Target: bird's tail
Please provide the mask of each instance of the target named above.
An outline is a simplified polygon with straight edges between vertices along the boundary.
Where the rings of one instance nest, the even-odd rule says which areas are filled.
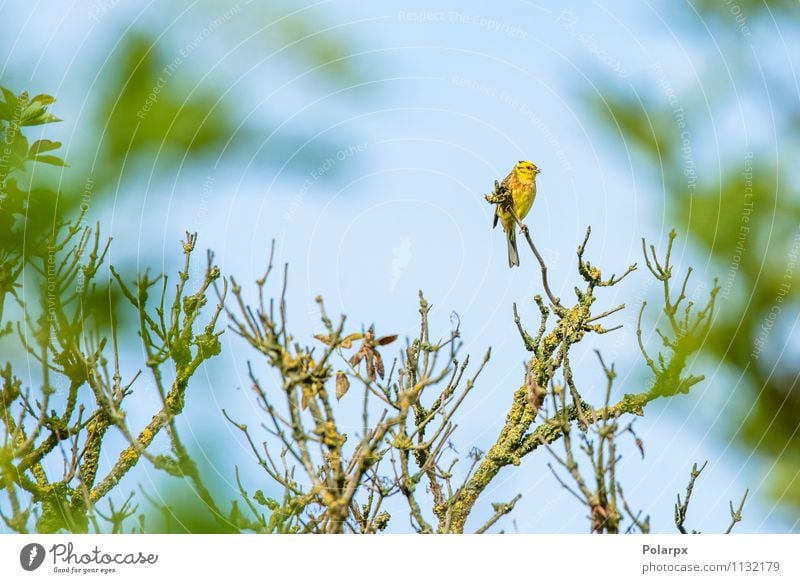
[[[508,257],[509,267],[519,266],[520,265],[516,241],[516,226],[511,224],[506,231],[508,246]]]

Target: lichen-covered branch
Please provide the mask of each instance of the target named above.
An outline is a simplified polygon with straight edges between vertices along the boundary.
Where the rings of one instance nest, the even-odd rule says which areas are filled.
[[[420,293],[420,329],[418,337],[409,339],[399,358],[387,368],[382,347],[394,343],[396,336],[378,336],[373,325],[359,332],[347,332],[343,316],[335,326],[318,298],[323,329],[316,337],[323,347],[303,346],[290,338],[285,317],[286,271],[277,302],[264,298],[272,266],[271,257],[265,276],[257,281],[258,308],[245,304],[239,284],[232,286],[236,307],[228,312],[232,327],[283,379],[274,387],[264,387],[251,371],[252,387],[271,424],[270,433],[277,440],[283,467],[278,466],[267,439],[260,446],[247,425],[228,418],[245,436],[265,474],[284,489],[283,502],[242,490],[244,499],[250,502],[255,530],[282,532],[373,532],[392,518],[382,508],[383,502],[398,494],[406,501],[410,523],[417,532],[462,533],[483,492],[504,467],[520,465],[526,455],[561,440],[566,454],[557,458],[576,485],[577,496],[589,507],[593,532],[618,532],[623,518],[621,491],[616,479],[617,437],[624,432],[634,434],[630,424],[621,426],[617,420],[627,415],[640,416],[651,400],[684,391],[702,378],[684,374],[687,359],[695,346],[688,337],[703,334],[710,320],[715,291],[706,307],[675,320],[665,346],[670,350],[659,357],[650,386],[628,394],[613,404],[610,399],[615,370],[600,360],[608,382],[606,402],[595,406],[584,401],[571,368],[570,350],[588,334],[605,334],[615,329],[602,323],[625,306],[594,310],[598,289],[616,285],[637,268],[632,264],[619,276],[606,277],[585,258],[590,229],[576,252],[583,286],[575,289],[575,301],[571,306],[549,294],[550,304],[535,296],[541,318],[535,335],[526,331],[514,305],[514,319],[526,350],[532,353],[521,386],[514,392],[504,425],[488,452],[470,451],[467,475],[456,483],[453,470],[462,460],[454,452],[455,415],[489,361],[490,351],[470,375],[469,358],[459,359],[460,335],[458,324],[444,341],[432,342],[429,320],[430,304]],[[336,410],[354,397],[354,384],[361,388],[362,427],[356,442],[337,422]],[[670,289],[672,236],[664,259],[651,268],[666,288],[668,315],[683,301],[683,292],[674,300]],[[593,464],[592,480],[583,478],[573,447],[573,431]],[[477,530],[483,533],[512,509],[518,497],[510,504],[497,506],[492,519]],[[272,511],[268,519],[251,501]],[[640,530],[650,526],[635,514]],[[596,435],[596,442],[585,437],[590,427]],[[654,265],[652,257],[645,257],[649,268]],[[272,306],[282,306],[276,316]]]
[[[17,362],[0,365],[0,520],[16,532],[122,532],[139,507],[127,493],[115,499],[130,472],[142,461],[189,483],[207,509],[226,530],[289,533],[374,533],[386,530],[399,510],[410,528],[420,533],[488,532],[513,511],[521,495],[491,504],[482,499],[500,473],[538,450],[553,455],[556,480],[587,508],[591,532],[621,532],[627,519],[642,532],[649,531],[649,520],[631,510],[616,479],[620,437],[629,433],[643,455],[643,446],[625,417],[642,415],[650,401],[687,392],[703,378],[687,369],[711,326],[718,286],[699,307],[686,297],[690,269],[675,289],[671,259],[675,232],[670,233],[664,256],[642,241],[645,265],[663,288],[659,353],[652,350],[642,329],[646,303],[640,309],[636,340],[652,378],[612,401],[615,368],[599,359],[607,383],[604,401],[589,403],[573,368],[574,347],[591,336],[608,334],[620,327],[605,323],[626,306],[599,306],[603,288],[616,286],[637,269],[635,264],[607,277],[587,259],[589,228],[576,252],[579,281],[571,301],[556,296],[550,286],[548,268],[524,223],[516,220],[536,260],[543,295],[534,297],[539,319],[529,330],[514,304],[512,315],[528,358],[520,378],[507,392],[509,410],[487,452],[460,444],[457,429],[460,409],[475,390],[492,357],[490,348],[477,358],[462,354],[460,320],[455,313],[445,334],[434,331],[432,304],[419,292],[419,330],[403,342],[376,324],[354,326],[343,316],[333,320],[318,297],[319,329],[303,343],[291,334],[287,308],[288,264],[277,283],[273,275],[274,242],[264,275],[256,280],[256,300],[249,304],[239,282],[222,278],[210,252],[202,277],[192,282],[189,266],[198,236],[187,232],[176,282],[144,272],[132,278],[104,265],[110,245],[84,223],[84,216],[41,232],[28,231],[29,200],[58,199],[58,192],[22,190],[13,178],[27,163],[64,164],[50,153],[60,145],[43,139],[28,145],[24,128],[57,120],[47,110],[52,97],[15,95],[0,86],[0,234],[7,237],[0,258],[0,340],[14,341],[28,363],[23,379]],[[217,322],[223,311],[238,339],[249,349],[248,380],[261,416],[253,427],[227,408],[222,413],[243,437],[265,479],[256,487],[231,464],[243,510],[222,511],[180,436],[176,424],[192,394],[192,380],[202,365],[221,352]],[[130,396],[146,378],[157,397],[147,422],[135,424],[128,415]],[[119,352],[135,333],[143,365],[128,373]],[[684,501],[678,500],[675,521],[682,533],[694,476]],[[508,207],[509,195],[497,184],[487,201]],[[737,510],[731,502],[731,530],[740,519],[747,492]],[[123,306],[94,299],[99,292],[121,298]],[[121,326],[120,308],[131,314],[129,327]],[[219,301],[207,305],[212,289]],[[118,434],[124,445],[109,445]]]
[[[210,265],[196,291],[187,293],[188,260],[197,238],[189,234],[184,244],[185,261],[167,313],[165,284],[154,314],[148,313],[148,294],[159,278],[139,277],[135,290],[126,285],[117,270],[111,272],[139,319],[139,333],[148,366],[161,396],[161,405],[147,425],[135,431],[127,420],[125,404],[139,373],[123,383],[118,348],[118,325],[112,318],[110,343],[96,323],[97,310],[103,309],[86,300],[108,252],[109,243],[101,241],[98,230],[71,224],[61,226],[41,243],[42,253],[26,258],[30,269],[38,278],[38,291],[25,294],[39,301],[39,308],[13,293],[23,320],[16,325],[21,346],[40,367],[38,398],[13,375],[11,362],[2,369],[3,388],[0,415],[4,437],[0,453],[0,478],[11,512],[0,511],[8,528],[27,533],[36,514],[35,529],[40,532],[101,530],[97,518],[103,519],[117,532],[136,507],[127,499],[117,508],[110,499],[108,514],[97,512],[95,506],[116,489],[125,475],[143,458],[173,475],[189,478],[212,511],[220,514],[181,442],[174,425],[174,418],[182,412],[190,379],[200,365],[220,351],[215,326],[222,307],[213,310],[198,334],[195,329],[211,285],[219,276],[219,269]],[[119,431],[129,441],[109,468],[100,461],[115,454],[106,445],[110,430]],[[154,440],[163,430],[168,433],[171,455],[150,453]],[[165,388],[162,367],[167,361],[175,368],[175,377]],[[61,455],[64,469],[60,476],[52,476],[53,458]]]

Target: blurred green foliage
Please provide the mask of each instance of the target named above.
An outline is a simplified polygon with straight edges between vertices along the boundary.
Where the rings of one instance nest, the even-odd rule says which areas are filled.
[[[55,202],[52,197],[41,191],[35,197],[32,189],[19,188],[17,181],[18,175],[23,172],[30,163],[37,162],[57,166],[65,166],[64,161],[50,152],[61,148],[61,143],[43,139],[30,143],[21,128],[61,121],[49,112],[48,108],[55,100],[51,95],[37,95],[31,98],[24,92],[17,96],[7,88],[0,87],[3,99],[0,103],[0,130],[2,134],[2,143],[0,157],[0,186],[3,205],[0,220],[4,245],[6,249],[19,246],[24,239],[21,235],[25,232],[18,230],[19,225],[13,218],[24,216],[26,221],[36,223],[49,215],[44,209],[49,208],[52,216]]]
[[[190,164],[197,161],[193,157],[217,152],[237,129],[231,107],[231,100],[222,100],[218,86],[215,91],[204,85],[192,88],[178,78],[173,81],[172,74],[178,69],[180,61],[168,62],[151,37],[134,34],[126,38],[114,70],[118,72],[110,80],[107,92],[115,98],[106,100],[97,111],[96,126],[104,128],[96,170],[110,174],[108,180],[116,180],[129,157],[139,162],[146,161],[149,167],[157,163],[172,169],[184,157],[189,157]]]
[[[90,64],[85,77],[70,80],[73,85],[85,86],[89,92],[75,140],[67,144],[72,172],[57,175],[38,172],[34,180],[39,188],[60,185],[58,210],[49,209],[60,217],[69,216],[90,198],[92,210],[101,210],[105,202],[121,197],[151,194],[157,201],[160,192],[173,192],[177,172],[186,175],[231,164],[237,167],[256,156],[256,172],[284,166],[289,171],[306,170],[308,162],[325,158],[337,137],[329,131],[320,136],[314,123],[288,124],[277,103],[268,96],[283,84],[288,71],[297,71],[297,77],[285,91],[296,91],[298,97],[349,88],[339,99],[345,102],[364,93],[357,88],[364,80],[352,55],[352,42],[318,15],[283,3],[248,4],[201,1],[190,6],[164,5],[142,13],[138,25],[114,16],[121,4],[91,6],[88,15],[103,26],[100,36],[94,28],[89,39],[98,62]],[[4,74],[19,78],[31,69],[30,57],[18,48],[10,54]],[[23,18],[22,7],[5,7],[0,32],[10,32],[16,11]],[[47,162],[47,144],[41,142],[40,160]],[[42,221],[53,218],[43,209]]]
[[[668,24],[692,22],[693,26],[674,26],[683,42],[715,39],[734,79],[721,80],[715,61],[696,60],[699,84],[688,87],[653,67],[662,91],[649,93],[606,79],[601,98],[586,95],[594,111],[615,138],[633,146],[657,173],[665,198],[666,222],[686,229],[698,252],[713,262],[709,269],[719,276],[722,289],[718,316],[700,351],[712,362],[721,364],[731,382],[722,389],[729,436],[747,452],[754,450],[775,464],[767,478],[771,495],[787,509],[800,509],[800,438],[800,365],[794,333],[800,312],[800,200],[793,161],[800,147],[796,101],[787,98],[786,88],[793,86],[791,66],[773,66],[767,72],[753,55],[753,44],[775,32],[776,25],[786,34],[797,33],[800,26],[795,2],[738,1],[733,3],[701,0],[690,6],[667,6]],[[737,105],[757,103],[757,114],[746,108],[746,133],[739,134],[725,126],[726,115],[742,114]],[[709,149],[719,148],[719,160],[710,158],[706,147],[709,136],[722,138]],[[759,142],[759,133],[766,126],[775,133]]]
[[[0,131],[3,137],[0,164],[0,302],[19,290],[26,263],[31,259],[46,260],[46,243],[58,227],[84,213],[84,222],[126,196],[142,197],[151,192],[155,204],[166,203],[160,192],[173,192],[177,173],[208,172],[209,166],[240,165],[256,155],[256,173],[284,167],[290,172],[307,168],[307,163],[324,158],[333,147],[334,131],[312,139],[319,130],[312,122],[292,127],[265,95],[278,87],[276,80],[289,69],[317,86],[313,94],[357,85],[364,80],[348,55],[353,53],[351,42],[335,27],[309,12],[284,3],[255,4],[223,3],[209,0],[193,3],[190,10],[177,4],[155,6],[152,23],[143,15],[138,26],[114,16],[125,7],[99,4],[91,6],[87,15],[101,25],[102,34],[87,36],[98,62],[89,64],[84,76],[70,79],[73,86],[87,86],[88,98],[74,142],[68,145],[70,171],[61,174],[65,162],[53,153],[62,145],[55,141],[27,139],[18,128],[58,121],[48,110],[55,98],[43,94],[30,98],[5,89],[0,96]],[[185,482],[166,479],[160,487],[160,506],[175,516],[163,523],[157,510],[146,521],[147,527],[170,532],[226,532],[230,517],[220,521],[198,496],[189,494]],[[84,294],[99,334],[108,334],[112,320],[125,329],[136,324],[120,295],[119,288],[100,278]],[[30,53],[17,46],[0,43],[9,52],[3,74],[15,79],[13,90],[32,69]],[[4,7],[0,38],[15,39],[23,6]],[[115,263],[123,271],[148,259],[125,252],[133,246],[116,246]],[[8,338],[7,359],[21,350],[13,338]],[[56,172],[42,172],[42,165],[51,165]],[[298,91],[308,93],[308,85],[299,84]],[[342,95],[345,101],[358,91]],[[40,163],[33,172],[31,161]],[[37,290],[29,289],[31,301]]]

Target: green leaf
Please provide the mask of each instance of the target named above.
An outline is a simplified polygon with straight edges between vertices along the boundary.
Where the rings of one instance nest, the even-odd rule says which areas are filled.
[[[23,110],[21,118],[22,122],[34,119],[35,118],[46,112],[45,106],[36,102],[32,102],[27,105],[27,107]]]
[[[0,119],[4,119],[9,121],[13,120],[17,101],[16,96],[10,91],[4,87],[0,86],[0,92],[5,100],[0,101]]]
[[[0,92],[1,90],[7,105],[13,110],[16,104],[18,99],[16,95],[12,92],[6,88],[0,85]]]
[[[40,155],[32,158],[34,161],[56,166],[64,167],[68,166],[64,161],[56,156],[50,155]]]
[[[63,121],[61,119],[47,112],[42,112],[39,116],[27,121],[24,121],[20,124],[23,126],[34,126]]]
[[[11,146],[11,154],[10,167],[22,167],[27,158],[28,150],[28,142],[26,137],[18,132],[14,141]]]
[[[256,490],[253,496],[254,500],[259,504],[265,506],[274,511],[278,509],[280,505],[275,499],[266,497],[261,490]]]
[[[31,145],[29,152],[29,158],[31,158],[37,154],[50,151],[55,150],[61,147],[61,142],[53,141],[45,139],[41,139],[43,140],[38,140]]]
[[[30,101],[39,103],[43,106],[50,105],[56,101],[54,97],[46,94],[40,94],[33,97]]]

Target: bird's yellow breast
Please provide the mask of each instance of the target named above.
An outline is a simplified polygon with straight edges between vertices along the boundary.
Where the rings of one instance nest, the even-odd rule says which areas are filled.
[[[514,212],[520,221],[527,215],[531,208],[536,195],[536,190],[535,181],[528,184],[521,184],[517,181],[513,179],[509,181],[508,187],[511,192]],[[515,222],[513,216],[505,210],[500,210],[500,218],[505,228],[507,228]]]
[[[514,210],[518,218],[521,220],[527,215],[530,210],[536,194],[535,183],[531,183],[531,184],[517,189],[517,191],[512,193],[512,197],[514,202]]]

